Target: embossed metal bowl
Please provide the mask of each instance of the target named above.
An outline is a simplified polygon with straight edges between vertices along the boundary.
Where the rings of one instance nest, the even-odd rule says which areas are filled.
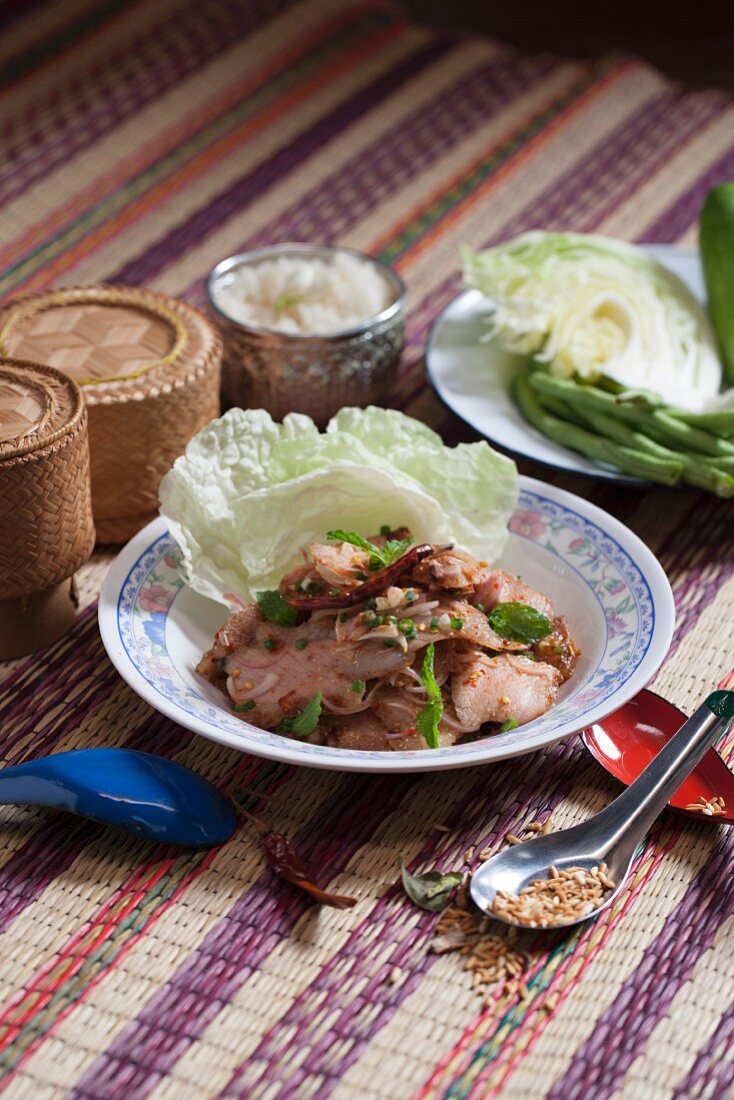
[[[288,243],[253,250],[224,259],[211,271],[206,284],[209,308],[224,337],[222,389],[225,405],[264,408],[277,420],[290,412],[305,413],[322,425],[343,406],[362,406],[385,403],[391,394],[404,341],[405,319],[405,285],[394,269],[366,254],[338,247]],[[228,316],[217,302],[216,286],[224,276],[238,268],[282,256],[331,260],[337,253],[348,253],[375,266],[389,290],[389,304],[378,314],[355,326],[321,335],[292,334],[241,323]]]

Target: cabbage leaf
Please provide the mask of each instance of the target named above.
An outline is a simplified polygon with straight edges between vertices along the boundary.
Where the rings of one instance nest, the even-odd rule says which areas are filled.
[[[507,538],[507,524],[517,501],[518,481],[515,463],[493,451],[485,441],[448,448],[433,430],[397,411],[374,408],[340,410],[322,434],[308,417],[292,413],[278,424],[263,410],[233,409],[198,432],[160,485],[161,512],[183,551],[184,567],[189,584],[201,594],[231,605],[255,599],[257,591],[274,590],[285,573],[302,563],[302,548],[314,540],[324,540],[329,529],[347,528],[369,538],[384,526],[407,526],[417,542],[453,542],[481,559],[493,560],[500,554]]]
[[[529,356],[556,376],[572,377],[593,383],[605,376],[626,387],[653,391],[671,404],[697,411],[716,404],[723,377],[713,330],[704,308],[678,278],[636,246],[597,235],[533,231],[480,253],[464,246],[462,252],[465,285],[478,290],[493,302],[490,332],[506,350]]]

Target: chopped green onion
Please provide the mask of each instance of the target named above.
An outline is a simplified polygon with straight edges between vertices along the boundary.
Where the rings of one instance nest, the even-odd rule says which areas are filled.
[[[451,629],[454,630],[461,630],[463,626],[463,618],[459,617],[452,617],[450,621]]]
[[[362,694],[364,691],[366,686],[365,681],[361,680],[353,680],[351,687],[352,692],[358,694]]]
[[[413,639],[417,637],[417,632],[415,624],[412,619],[406,618],[407,619],[400,620],[397,625],[400,632],[408,639]]]
[[[255,708],[256,704],[254,700],[249,700],[241,704],[236,704],[233,708],[234,711],[239,713],[246,712]]]
[[[295,641],[295,648],[299,650],[303,650],[307,647],[309,643],[309,639],[305,638],[300,638]]]
[[[390,536],[392,528],[386,524],[380,527],[380,536]]]
[[[518,727],[518,723],[516,719],[511,717],[509,718],[501,724],[499,732],[504,733],[511,731]]]
[[[263,647],[267,650],[271,651],[276,649],[279,647],[279,643],[277,639],[271,638],[266,638],[263,643]]]
[[[431,618],[430,625],[430,631],[434,632],[438,631],[439,627],[439,618],[435,616]]]

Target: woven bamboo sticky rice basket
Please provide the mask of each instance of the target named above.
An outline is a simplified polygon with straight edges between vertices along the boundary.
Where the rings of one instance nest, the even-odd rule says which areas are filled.
[[[90,491],[90,468],[86,409],[79,387],[61,371],[21,360],[0,359],[0,658],[17,656],[55,640],[70,626],[75,614],[74,572],[90,557],[95,540]]]
[[[91,459],[92,503],[99,542],[124,542],[158,513],[158,483],[194,433],[219,413],[221,342],[216,330],[202,313],[180,300],[143,288],[100,286],[54,290],[10,301],[0,311],[0,352],[48,364],[66,373],[81,386],[88,412]]]

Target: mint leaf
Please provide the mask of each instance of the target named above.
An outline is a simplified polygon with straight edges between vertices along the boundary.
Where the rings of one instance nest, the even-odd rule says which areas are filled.
[[[411,538],[400,540],[387,540],[382,549],[385,565],[391,564],[405,553],[414,542]]]
[[[381,551],[370,542],[354,532],[337,529],[327,532],[327,539],[335,541],[345,542],[355,546],[366,552],[376,560],[382,561]]]
[[[315,731],[321,714],[322,704],[322,693],[318,692],[304,707],[297,715],[285,717],[278,726],[277,732],[290,734],[297,737],[306,737]]]
[[[256,593],[256,599],[262,615],[267,621],[279,626],[291,627],[297,625],[298,614],[297,610],[286,603],[278,591],[271,590]]]
[[[500,637],[526,644],[534,644],[553,632],[553,626],[549,618],[531,606],[518,602],[498,603],[488,617],[489,624]]]
[[[416,724],[418,731],[424,738],[429,748],[439,748],[439,727],[443,714],[443,702],[441,690],[435,678],[434,667],[435,643],[431,642],[426,650],[420,674],[422,681],[426,689],[428,701],[417,715]]]
[[[369,554],[374,567],[386,567],[403,555],[412,545],[412,539],[394,540],[387,540],[383,547],[379,547],[354,532],[338,529],[327,532],[327,538],[334,541],[346,542],[359,548]]]
[[[423,909],[436,913],[445,908],[449,901],[451,893],[460,883],[462,879],[462,874],[457,872],[443,873],[435,871],[428,872],[421,876],[416,876],[407,871],[403,858],[400,859],[402,883],[406,894],[414,904]]]

